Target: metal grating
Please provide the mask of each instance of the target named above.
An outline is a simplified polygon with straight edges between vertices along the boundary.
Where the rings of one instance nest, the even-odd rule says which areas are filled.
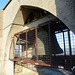
[[[16,34],[15,34],[10,47],[10,57],[9,55],[10,60],[14,61],[18,61],[26,63],[37,64],[35,65],[51,66],[55,67],[62,66],[67,69],[69,68],[69,69],[74,65],[75,61],[74,58],[75,60],[75,35],[71,32],[73,31],[69,31],[69,29],[65,29],[57,31],[56,32],[55,27],[53,31],[53,29],[51,25],[50,27],[50,22],[45,22],[47,23],[43,23],[41,26],[41,24],[28,29],[23,31]],[[15,49],[14,51],[15,41],[15,37],[17,42],[16,41],[16,45]]]

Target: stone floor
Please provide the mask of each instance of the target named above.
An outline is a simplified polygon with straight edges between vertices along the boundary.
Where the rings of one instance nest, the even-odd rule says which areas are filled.
[[[34,72],[31,72],[23,74],[21,73],[16,73],[13,75],[38,75],[38,73]]]
[[[42,69],[38,69],[37,72],[29,70],[25,72],[24,70],[24,73],[15,73],[15,75],[72,75],[72,72],[62,69],[58,69],[49,67],[43,67]]]

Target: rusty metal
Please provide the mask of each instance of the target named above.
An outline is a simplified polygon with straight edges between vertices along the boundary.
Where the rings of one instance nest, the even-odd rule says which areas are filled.
[[[67,64],[66,61],[66,53],[65,42],[64,31],[63,33],[63,38],[64,50],[64,54],[65,60],[64,61],[65,65]],[[65,66],[63,67],[65,68]]]
[[[49,43],[50,55],[50,65],[52,65],[52,53],[51,42],[51,30],[50,23],[48,23],[48,27],[49,35]]]
[[[72,54],[71,45],[70,34],[70,30],[68,28],[68,36],[69,46],[70,58],[70,68],[72,68]]]
[[[26,32],[27,31],[36,29],[34,28],[38,26],[37,24],[36,26],[30,27],[30,28],[19,32],[14,34],[14,36],[19,35]]]
[[[20,62],[29,63],[37,65],[48,66],[52,66],[49,64],[41,63],[33,62],[35,61],[30,62],[32,61],[27,61],[27,58],[25,62],[25,60],[22,60],[18,59],[20,60],[16,59],[9,59],[12,61],[16,61]]]
[[[63,37],[64,49],[64,56],[66,56],[66,54],[65,43],[64,32],[63,33]]]
[[[26,59],[28,54],[27,51],[28,48],[27,47],[28,47],[27,42],[27,30],[26,32]]]
[[[60,65],[67,66],[65,65],[69,63],[66,63],[67,60],[69,60],[66,49],[66,42],[64,41],[66,41],[64,32],[65,32],[67,31],[63,31],[63,36],[62,34],[63,39],[62,37],[63,42],[64,50],[63,48],[64,52],[64,55],[60,56],[62,55],[56,56],[57,55],[53,56],[52,55],[52,51],[51,46],[52,48],[51,40],[52,42],[51,37],[51,30],[50,21],[37,25],[25,30],[15,34],[15,36],[19,35],[18,39],[19,37],[19,57],[17,58],[11,59],[9,60],[16,61],[20,61],[21,62],[34,64],[38,65],[49,66],[59,66]],[[49,32],[48,37],[48,39],[49,43],[48,41],[49,47],[50,55],[39,55],[38,51],[39,53],[38,47],[39,43],[38,45],[38,39],[37,41],[38,37],[38,35],[37,35],[39,30],[39,32],[44,30],[42,29],[43,27],[42,28],[43,25],[46,26],[44,25],[48,26],[48,34]],[[22,58],[22,55],[20,58],[20,38],[22,37],[20,37],[23,33],[25,36],[24,35],[25,39],[23,40],[27,41],[24,43],[26,44],[22,45],[23,47],[25,45],[26,49],[24,50],[24,47],[22,51],[27,51],[26,52],[26,54],[24,58]],[[28,44],[28,41],[33,42],[30,40],[35,40],[33,41],[36,45],[36,49],[35,47],[36,53],[36,55],[34,55],[31,57],[28,56],[29,52],[28,54],[29,49],[30,51],[29,46],[32,44]],[[68,29],[68,38],[69,44],[70,58],[70,63],[71,67],[70,68],[72,67],[72,58],[71,45],[70,34]],[[30,38],[29,35],[32,35]],[[10,49],[11,51],[11,47],[10,45]],[[9,53],[9,57],[10,59],[10,55]],[[56,65],[53,64],[54,62],[55,64]],[[65,59],[66,61],[63,60]],[[65,64],[63,63],[65,62]]]
[[[37,27],[36,26],[35,31],[36,43],[36,62],[38,62],[38,50],[37,45],[38,47],[37,40]]]

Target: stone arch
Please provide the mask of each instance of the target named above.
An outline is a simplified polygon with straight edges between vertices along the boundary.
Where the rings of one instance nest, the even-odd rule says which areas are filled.
[[[9,60],[9,52],[10,48],[11,40],[14,34],[18,32],[23,30],[23,26],[25,21],[24,22],[24,17],[27,16],[27,18],[30,12],[32,12],[28,9],[27,11],[27,7],[26,5],[26,9],[23,10],[21,7],[22,7],[21,5],[17,11],[17,13],[15,17],[12,21],[12,23],[9,30],[7,37],[5,48],[6,50],[4,54],[6,56],[4,58],[5,62],[4,60],[5,66],[4,65],[5,69],[5,75],[7,71],[7,67],[8,69],[10,68],[6,66],[12,65],[11,66],[10,70],[11,69],[12,70],[8,73],[10,74],[13,74],[13,62]],[[22,11],[23,11],[27,13],[26,15],[25,14],[24,16]],[[35,8],[39,8],[39,7],[29,6],[30,7],[34,7],[35,10]],[[28,14],[27,12],[29,11],[30,11]],[[23,6],[24,6],[24,5],[23,4]],[[40,7],[40,9],[41,9],[41,8]]]
[[[28,8],[28,7],[35,7],[35,8],[40,8],[40,9],[43,9],[53,14],[53,15],[60,19],[69,28],[75,33],[75,29],[73,28],[75,23],[74,20],[75,16],[74,16],[74,11],[73,10],[74,10],[74,6],[72,7],[72,4],[74,4],[74,1],[73,0],[69,2],[69,1],[66,0],[65,3],[60,0],[60,1],[55,1],[55,0],[52,1],[52,0],[48,0],[48,1],[41,0],[41,1],[39,0],[38,1],[32,1],[32,0],[29,1],[25,1],[25,0],[17,0],[16,2],[14,1],[11,2],[13,4],[15,2],[15,4],[14,5],[16,4],[16,5],[19,5],[17,6],[19,8],[16,10],[16,13],[13,20],[12,20],[13,23],[17,23],[17,20],[18,20],[19,24],[22,24],[23,25],[24,24],[23,16],[28,16],[28,15],[22,15],[23,13],[21,12],[22,9],[20,7],[24,6]],[[29,10],[25,9],[23,11],[27,11],[26,14],[29,14],[29,13],[27,13],[27,12],[29,12]],[[58,4],[62,4],[62,7],[60,7],[61,5]],[[66,15],[68,11],[68,15]],[[19,17],[22,19],[20,20]],[[18,15],[20,16],[18,17]],[[72,20],[72,18],[74,19]],[[69,5],[70,5],[70,8]],[[67,12],[66,12],[67,9]],[[66,6],[64,7],[64,6]],[[65,8],[66,7],[66,9]],[[69,10],[69,9],[71,9]],[[71,5],[70,4],[71,4]],[[64,11],[64,12],[63,11]],[[73,13],[72,12],[73,12]],[[72,14],[71,13],[72,13]],[[19,14],[20,14],[20,15]],[[70,15],[70,16],[69,15]],[[72,15],[72,16],[71,15]],[[69,17],[68,16],[69,16]],[[72,20],[72,21],[71,20]],[[73,21],[73,22],[72,22]]]

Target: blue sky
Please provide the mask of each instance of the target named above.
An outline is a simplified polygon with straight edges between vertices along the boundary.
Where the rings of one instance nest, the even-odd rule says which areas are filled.
[[[9,0],[0,0],[0,9],[1,9],[6,5]]]

